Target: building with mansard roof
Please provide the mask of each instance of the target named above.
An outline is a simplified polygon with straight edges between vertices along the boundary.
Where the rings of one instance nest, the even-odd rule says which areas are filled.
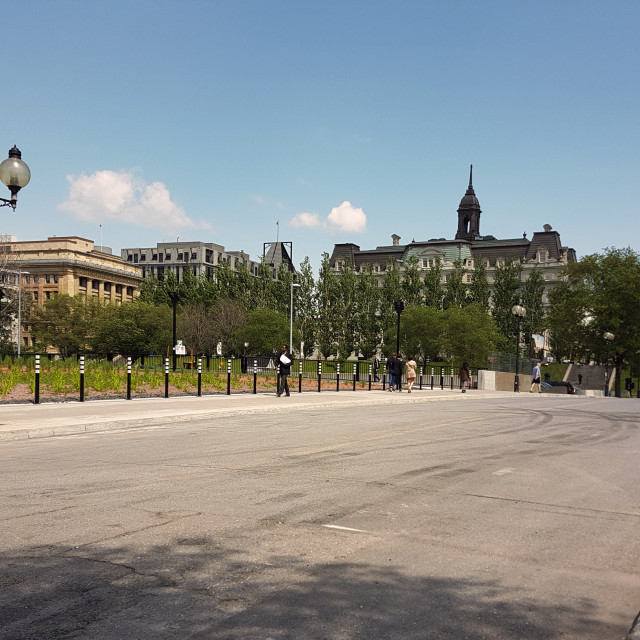
[[[568,263],[576,260],[575,250],[562,245],[559,233],[546,224],[529,239],[525,234],[520,238],[498,239],[492,235],[481,235],[481,208],[472,183],[473,176],[471,167],[468,187],[457,208],[457,230],[453,239],[437,238],[421,241],[413,241],[405,245],[400,244],[401,238],[394,233],[391,245],[379,246],[374,249],[362,250],[358,245],[351,243],[335,244],[330,260],[332,269],[337,275],[348,261],[358,272],[370,263],[380,283],[389,263],[397,263],[401,272],[406,261],[415,256],[419,268],[426,271],[434,266],[439,258],[442,266],[442,284],[446,289],[446,282],[458,260],[465,269],[466,283],[471,283],[471,274],[480,260],[484,263],[490,288],[493,282],[496,267],[513,260],[518,261],[522,267],[522,280],[526,280],[533,269],[539,270],[545,282],[544,303],[548,300],[548,293],[559,280],[563,267]]]

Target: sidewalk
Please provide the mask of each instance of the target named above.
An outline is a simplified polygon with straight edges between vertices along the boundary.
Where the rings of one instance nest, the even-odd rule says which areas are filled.
[[[277,397],[274,393],[195,396],[119,399],[58,402],[36,404],[0,404],[0,441],[39,438],[181,422],[205,418],[215,419],[223,416],[308,409],[416,403],[439,401],[462,401],[481,398],[514,397],[514,393],[481,391],[473,390],[462,395],[458,389],[428,389],[418,390],[414,388],[414,393],[392,393],[376,390],[305,392],[301,394],[293,392],[290,397]]]

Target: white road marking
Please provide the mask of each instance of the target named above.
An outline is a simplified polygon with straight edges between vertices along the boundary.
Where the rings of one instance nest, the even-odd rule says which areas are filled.
[[[508,467],[509,468],[504,468],[497,471],[493,472],[493,475],[505,475],[511,473],[516,470],[514,468]]]
[[[371,532],[363,530],[335,525],[321,525],[326,528],[327,528],[340,530],[353,532],[370,533],[372,533]]]

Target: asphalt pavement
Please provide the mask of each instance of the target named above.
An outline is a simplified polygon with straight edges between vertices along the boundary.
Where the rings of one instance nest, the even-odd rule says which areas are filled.
[[[514,393],[471,390],[462,394],[459,389],[414,389],[413,393],[383,391],[379,389],[354,391],[350,390],[294,393],[289,397],[277,397],[275,393],[247,393],[180,396],[124,399],[84,400],[15,404],[0,404],[0,440],[15,440],[61,436],[80,433],[142,427],[170,423],[187,422],[194,418],[220,419],[228,415],[250,414],[277,411],[295,411],[309,409],[372,405],[387,406],[398,404],[446,401],[464,401],[468,398],[514,397]]]
[[[391,407],[406,403],[425,404],[433,402],[464,402],[470,399],[520,398],[531,401],[530,393],[496,392],[472,390],[462,394],[459,389],[414,389],[413,394],[384,391],[380,389],[351,391],[352,390],[294,393],[289,397],[278,397],[273,393],[246,393],[187,396],[99,400],[46,402],[40,403],[0,404],[0,440],[6,441],[53,437],[82,433],[150,427],[155,425],[187,423],[193,419],[221,420],[228,416],[277,412],[293,412],[309,409],[367,406]],[[637,618],[627,638],[640,640],[640,629]],[[580,402],[590,402],[586,396],[565,397]],[[540,395],[539,399],[542,403],[551,396]]]

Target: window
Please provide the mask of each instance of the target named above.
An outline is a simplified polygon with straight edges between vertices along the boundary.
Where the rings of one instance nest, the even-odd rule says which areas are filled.
[[[155,253],[153,254],[152,255],[152,261],[157,261],[158,259],[158,255],[159,254]]]
[[[133,257],[132,254],[128,254],[127,256],[127,260],[128,262],[132,262],[133,261]]]
[[[51,293],[50,291],[46,291],[45,294],[45,298],[46,300],[50,300],[51,298]]]
[[[142,261],[146,261],[146,254],[142,254],[141,253],[140,258],[141,263]]]
[[[469,283],[471,282],[471,277],[472,276],[468,275],[466,277],[466,282]]]
[[[121,295],[122,293],[122,285],[116,284],[116,293],[117,295]]]
[[[98,280],[92,280],[92,289],[94,290],[98,290],[99,288],[99,284],[100,284]]]
[[[29,275],[28,275],[26,276],[25,277],[25,282],[26,284],[30,284],[31,279]]]
[[[170,261],[171,259],[171,255],[170,253],[166,253],[165,256],[165,260]]]
[[[193,253],[192,251],[191,256],[191,260],[196,260],[197,258],[197,253]]]
[[[51,276],[46,274],[45,279],[46,284],[50,284],[51,282]]]
[[[86,289],[87,285],[87,278],[85,277],[80,277],[79,280],[79,287],[82,288]]]
[[[58,285],[59,277],[58,275],[54,275],[53,277],[53,281],[56,285],[57,283]]]
[[[110,293],[111,291],[111,283],[107,282],[105,282],[104,285],[104,292],[106,293]]]
[[[184,254],[182,253],[178,253],[177,258],[178,261],[183,261]]]
[[[39,299],[39,295],[37,291],[35,291],[34,293],[33,291],[33,296],[35,301],[38,301]]]
[[[132,297],[133,295],[133,287],[128,287],[127,286],[126,291],[127,296]]]
[[[139,258],[138,254],[134,254],[133,259],[134,257],[134,263],[138,263],[138,258]]]
[[[39,280],[39,276],[35,275],[34,274],[34,279],[33,277],[34,284],[38,284]]]

